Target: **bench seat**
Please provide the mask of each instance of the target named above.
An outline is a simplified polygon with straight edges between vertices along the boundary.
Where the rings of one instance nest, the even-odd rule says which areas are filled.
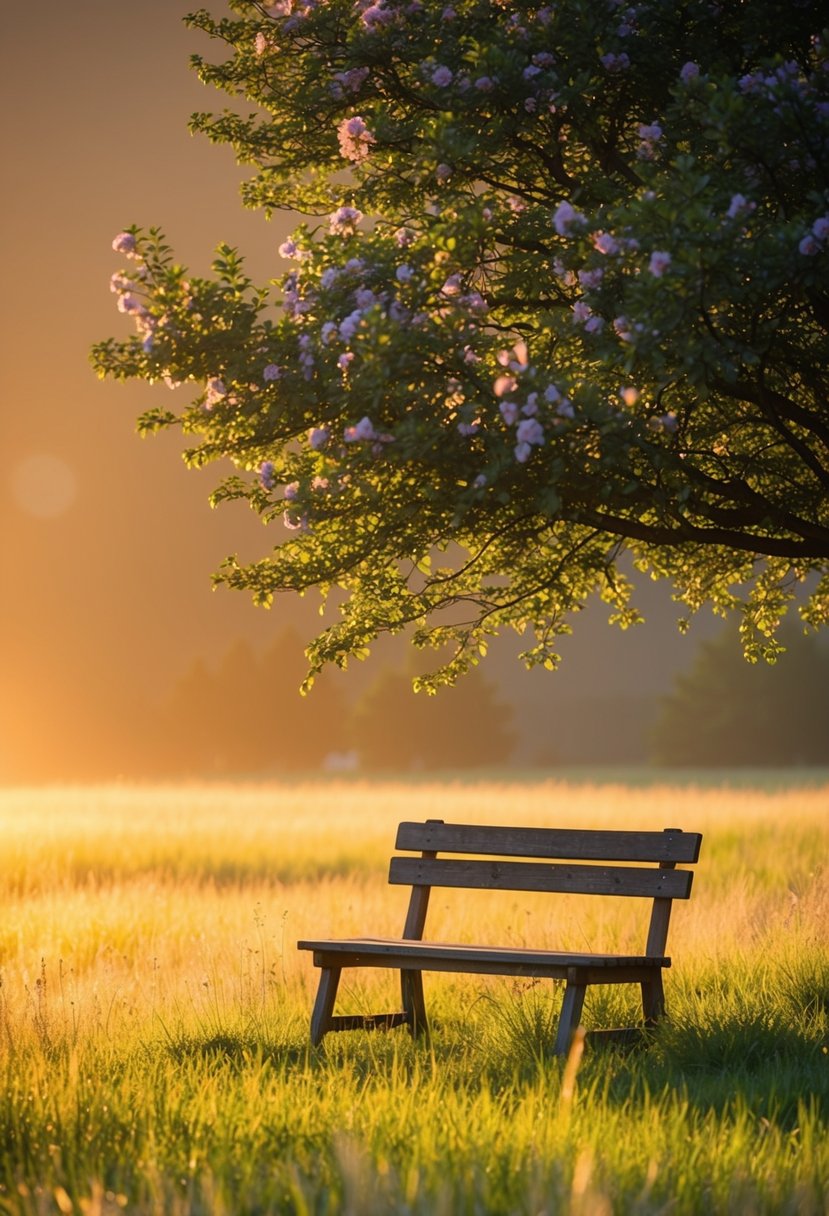
[[[566,979],[573,969],[586,973],[587,983],[612,983],[615,974],[620,982],[629,982],[638,978],[632,971],[648,973],[672,965],[669,957],[661,956],[573,953],[532,949],[434,942],[409,939],[353,938],[354,939],[305,940],[298,942],[298,949],[313,951],[315,966],[326,968],[358,966],[418,970]]]

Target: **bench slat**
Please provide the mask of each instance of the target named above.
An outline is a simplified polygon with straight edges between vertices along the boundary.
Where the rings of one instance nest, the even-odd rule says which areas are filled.
[[[671,965],[668,956],[657,957],[579,952],[566,952],[513,947],[485,946],[463,943],[418,941],[390,938],[349,938],[336,939],[303,940],[296,943],[299,949],[331,954],[348,954],[385,957],[389,955],[416,960],[443,958],[450,962],[480,961],[518,963],[533,965],[553,964],[563,967],[617,968],[638,966],[659,968]]]
[[[510,861],[392,857],[388,881],[392,884],[502,890],[574,893],[604,895],[637,896],[648,898],[684,899],[689,897],[693,878],[693,872],[668,869],[518,862]]]
[[[629,831],[527,828],[442,823],[438,821],[400,823],[395,847],[402,850],[486,854],[571,860],[695,863],[699,856],[701,835],[674,829],[662,831]]]
[[[582,983],[618,984],[649,981],[665,967],[670,967],[671,959],[666,957],[620,956],[458,945],[390,939],[333,939],[298,943],[299,948],[313,950],[314,964],[319,967],[378,967],[404,970],[562,979],[568,980],[576,973]]]

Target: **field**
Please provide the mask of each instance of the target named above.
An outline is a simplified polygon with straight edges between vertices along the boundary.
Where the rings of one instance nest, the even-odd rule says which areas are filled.
[[[719,1213],[819,1216],[829,1205],[829,783],[607,784],[496,780],[373,784],[356,781],[232,786],[74,788],[0,791],[0,1041],[0,1213],[348,1214],[584,1216]],[[432,1044],[413,1043],[405,1032],[329,1036],[320,1050],[308,1047],[308,1021],[317,973],[294,944],[302,936],[399,933],[407,894],[385,882],[396,822],[432,816],[457,821],[656,828],[679,826],[706,834],[692,898],[674,909],[666,987],[670,1018],[635,1050],[587,1047],[574,1080],[548,1051],[561,993],[551,984],[455,976],[426,976]],[[642,948],[647,909],[637,901],[437,893],[428,935],[579,948]],[[394,978],[384,973],[348,973],[341,996],[344,1012],[396,1007]],[[584,1025],[619,1024],[634,1013],[632,990],[588,994]]]

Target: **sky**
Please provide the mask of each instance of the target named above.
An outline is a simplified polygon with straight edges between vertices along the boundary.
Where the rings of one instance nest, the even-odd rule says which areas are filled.
[[[237,193],[243,174],[229,152],[187,132],[188,115],[222,100],[199,84],[187,61],[192,52],[212,53],[209,40],[183,27],[182,16],[194,6],[173,0],[93,0],[47,6],[11,0],[0,18],[5,57],[0,92],[5,189],[0,193],[5,289],[0,300],[3,382],[0,403],[0,543],[3,557],[0,611],[0,781],[108,774],[105,758],[130,727],[134,705],[158,705],[196,659],[216,660],[242,638],[260,652],[281,629],[294,624],[309,638],[314,620],[300,602],[286,599],[266,614],[237,593],[211,590],[210,574],[231,551],[249,557],[267,552],[272,542],[248,507],[236,503],[212,512],[207,503],[213,474],[184,472],[174,435],[138,440],[134,420],[167,390],[96,381],[87,360],[92,342],[130,330],[107,287],[110,274],[121,265],[110,247],[114,235],[131,223],[164,227],[179,260],[203,273],[219,240],[239,246],[255,279],[263,282],[283,271],[276,249],[293,225],[288,216],[271,222],[242,208]],[[607,628],[601,608],[585,613],[560,674],[524,680],[502,646],[489,669],[502,683],[514,681],[525,714],[566,715],[568,699],[624,694],[632,688],[663,691],[672,673],[692,660],[695,642],[680,639],[666,592],[644,591],[651,624],[629,636]]]

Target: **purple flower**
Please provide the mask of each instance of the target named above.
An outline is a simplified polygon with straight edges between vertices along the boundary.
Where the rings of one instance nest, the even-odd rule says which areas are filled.
[[[755,210],[756,204],[748,201],[744,195],[737,193],[732,196],[726,215],[730,220],[738,217],[745,212]]]
[[[115,252],[121,253],[128,257],[135,256],[137,245],[136,237],[132,233],[122,232],[115,237],[112,242],[112,247]]]
[[[377,438],[373,425],[368,417],[364,416],[355,426],[345,428],[344,435],[344,442],[349,443],[373,440]]]
[[[815,221],[812,227],[812,233],[817,240],[822,242],[829,238],[829,216],[822,216]]]
[[[516,437],[520,445],[524,443],[532,445],[540,445],[544,443],[544,432],[541,424],[536,417],[528,417],[519,422],[516,432]]]
[[[431,75],[431,82],[436,86],[440,88],[445,88],[453,81],[453,74],[450,68],[444,65],[438,65]]]
[[[266,461],[261,464],[259,472],[260,482],[265,490],[271,490],[275,483],[275,467],[272,461]]]
[[[330,431],[326,426],[311,428],[308,433],[308,438],[309,444],[313,450],[317,451],[324,447],[330,438]]]
[[[567,201],[562,201],[553,216],[553,225],[558,235],[565,236],[569,234],[570,229],[574,224],[584,222],[585,217],[579,212]]]
[[[511,426],[515,424],[519,415],[519,410],[517,404],[511,401],[502,401],[499,406],[499,411],[506,425]]]
[[[670,266],[672,259],[671,254],[666,251],[654,251],[651,256],[648,268],[650,273],[655,277],[662,277],[666,269]]]
[[[680,80],[686,85],[699,77],[700,71],[699,66],[691,60],[685,63],[680,71]]]
[[[282,374],[282,369],[274,363],[269,363],[263,370],[263,379],[266,383],[280,379]]]
[[[329,233],[339,235],[353,235],[357,226],[363,217],[362,212],[352,206],[344,205],[337,209],[329,218]]]

